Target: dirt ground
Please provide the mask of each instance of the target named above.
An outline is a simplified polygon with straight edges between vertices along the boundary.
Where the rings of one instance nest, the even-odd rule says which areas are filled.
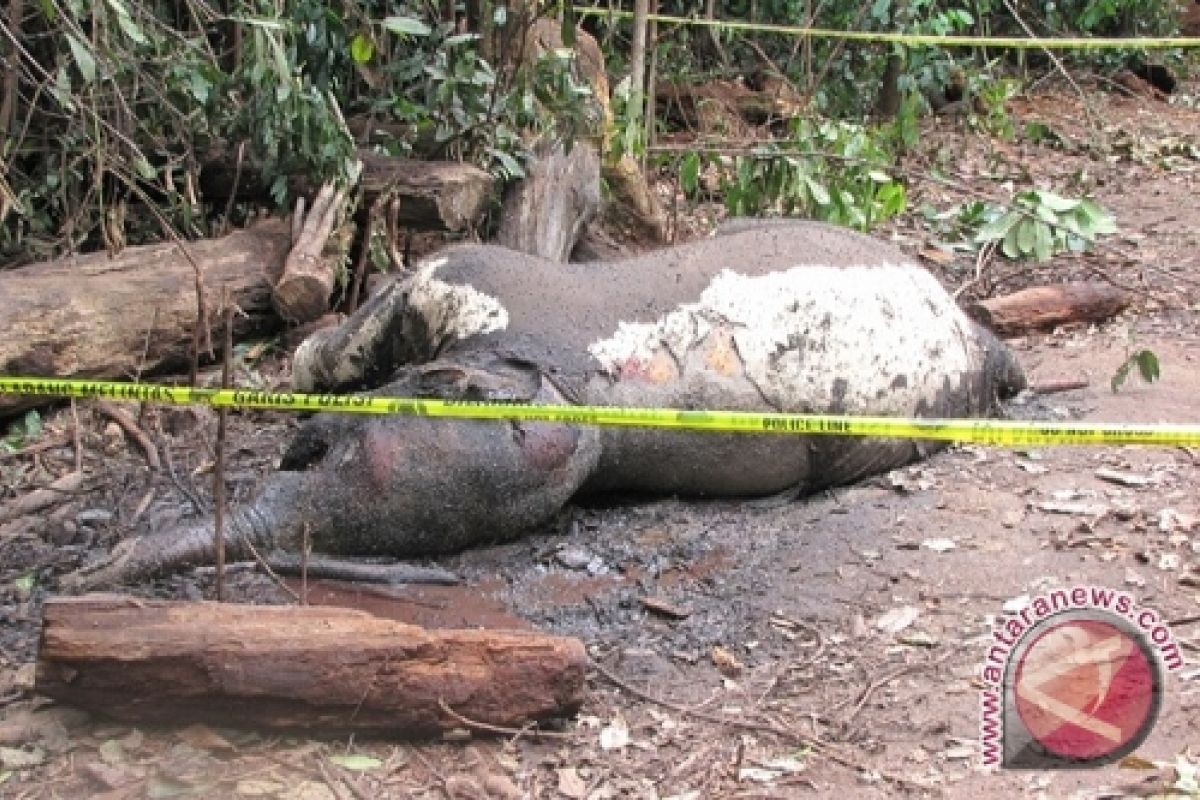
[[[23,453],[0,456],[0,508],[71,469],[78,449],[86,484],[54,509],[0,524],[0,797],[266,797],[311,798],[464,797],[666,798],[823,796],[1092,797],[1153,794],[1183,784],[1200,744],[1200,451],[1157,447],[955,448],[863,484],[795,502],[693,502],[664,498],[569,509],[551,529],[521,541],[439,560],[466,579],[464,588],[410,587],[382,592],[325,582],[311,586],[310,601],[349,605],[429,626],[529,627],[582,638],[595,664],[584,709],[551,738],[523,734],[424,744],[276,736],[202,727],[134,728],[43,703],[30,692],[42,600],[54,593],[54,577],[107,549],[116,539],[208,506],[214,417],[203,410],[144,409],[139,423],[170,457],[159,472],[149,470],[138,446],[97,409],[79,404],[77,447],[71,409],[57,410]],[[1006,181],[1091,192],[1115,214],[1121,232],[1095,253],[1036,266],[995,262],[977,273],[974,257],[931,257],[929,265],[966,299],[1067,277],[1104,277],[1132,291],[1133,308],[1103,325],[1071,327],[1011,341],[1034,383],[1086,378],[1086,388],[1019,400],[1013,416],[1099,421],[1200,423],[1200,211],[1196,204],[1200,156],[1195,86],[1172,104],[1091,93],[1093,126],[1069,89],[1012,101],[1016,127],[1042,120],[1062,143],[998,142],[944,118],[929,119],[921,148],[907,163],[913,202],[945,207],[978,196],[1004,198]],[[1082,583],[1124,589],[1170,622],[1187,664],[1167,677],[1159,722],[1134,760],[1089,771],[984,772],[978,764],[980,671],[993,623],[1012,599]],[[255,412],[234,417],[229,481],[236,498],[246,496],[280,452],[294,418]],[[1114,395],[1108,381],[1130,352],[1144,347],[1159,355],[1163,378],[1152,385],[1133,377]],[[915,212],[881,231],[911,252],[929,254],[939,235]],[[208,592],[212,574],[202,571],[132,588],[139,594],[196,598]],[[243,599],[282,603],[284,595],[255,573],[236,572],[233,591]],[[248,356],[240,379],[278,380],[285,362]],[[648,610],[644,598],[664,600],[686,616],[678,619]]]

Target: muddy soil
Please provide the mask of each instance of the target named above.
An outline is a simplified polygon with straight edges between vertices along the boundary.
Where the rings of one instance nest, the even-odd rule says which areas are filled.
[[[30,694],[41,602],[54,591],[54,576],[103,554],[118,538],[206,510],[209,503],[214,416],[204,410],[144,409],[138,423],[170,458],[151,472],[137,445],[95,407],[49,413],[44,429],[20,454],[0,456],[0,510],[82,462],[85,484],[45,511],[0,526],[0,797],[583,797],[1001,796],[1092,797],[1160,791],[1179,779],[1172,766],[1200,744],[1200,636],[1200,451],[1165,447],[955,448],[863,484],[800,500],[690,502],[673,498],[627,498],[568,510],[548,529],[521,541],[438,560],[464,577],[465,586],[376,589],[324,581],[307,586],[310,602],[349,605],[428,626],[530,627],[583,638],[596,664],[585,709],[548,739],[530,733],[420,745],[381,741],[301,739],[198,727],[132,728],[43,703]],[[929,120],[922,150],[908,162],[913,199],[943,208],[978,196],[1005,197],[1004,181],[1092,192],[1116,214],[1121,233],[1098,251],[1033,267],[932,254],[943,233],[914,212],[883,231],[912,253],[924,253],[947,286],[967,299],[1047,281],[1098,276],[1131,289],[1131,311],[1100,326],[1067,328],[1012,341],[1034,382],[1085,378],[1087,387],[1019,401],[1013,416],[1123,422],[1200,422],[1200,211],[1196,209],[1200,113],[1185,106],[1093,94],[1102,129],[1089,128],[1073,93],[1057,92],[1012,103],[1017,129],[1038,120],[1056,133],[1051,142],[1002,142],[941,118]],[[1011,600],[1083,583],[1124,590],[1169,621],[1187,663],[1165,679],[1160,720],[1133,760],[1088,771],[983,772],[978,762],[980,670],[995,622]],[[249,412],[233,416],[228,482],[235,498],[245,496],[278,456],[295,419]],[[144,595],[199,598],[211,591],[211,572],[201,570],[130,589]],[[1114,394],[1109,379],[1132,351],[1145,348],[1158,354],[1163,378],[1150,385],[1133,376]],[[284,592],[253,571],[230,576],[237,599],[287,603]],[[286,360],[244,361],[238,380],[269,386],[284,380]],[[952,181],[921,180],[935,166]]]

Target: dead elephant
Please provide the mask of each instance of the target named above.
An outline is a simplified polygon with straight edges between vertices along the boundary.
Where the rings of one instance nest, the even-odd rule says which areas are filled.
[[[298,391],[372,388],[386,395],[604,405],[940,417],[986,416],[1025,385],[1022,372],[1009,349],[963,314],[930,273],[883,242],[817,222],[740,228],[719,236],[613,263],[555,264],[493,246],[458,246],[445,250],[385,288],[339,328],[318,332],[295,355],[294,382]],[[821,436],[720,434],[531,423],[320,415],[306,422],[252,504],[233,510],[226,528],[230,557],[247,557],[247,541],[259,549],[296,549],[306,525],[316,551],[333,554],[408,556],[444,553],[520,535],[546,522],[576,495],[614,490],[652,491],[690,496],[753,496],[842,485],[908,463],[938,447],[926,442]],[[212,559],[211,525],[208,521],[125,542],[107,565],[74,578],[79,586],[137,578]]]

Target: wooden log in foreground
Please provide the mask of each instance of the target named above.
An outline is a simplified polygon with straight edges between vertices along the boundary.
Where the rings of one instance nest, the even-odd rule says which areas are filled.
[[[442,703],[464,718],[489,725],[511,727],[575,713],[584,695],[587,655],[579,640],[530,632],[483,630],[428,630],[352,610],[315,606],[261,606],[155,600],[108,595],[90,595],[76,598],[53,598],[45,604],[36,682],[39,694],[133,723],[196,722],[257,727],[385,734],[407,737],[435,735],[464,725],[442,709]]]
[[[280,323],[271,301],[271,283],[277,278],[292,242],[287,223],[274,219],[219,239],[129,247],[114,257],[100,252],[0,271],[0,373],[9,376],[129,379],[171,369],[186,369],[190,362],[193,332],[197,323],[196,271],[181,249],[185,248],[200,270],[208,315],[206,326],[216,338],[221,324],[222,293],[228,288],[232,302],[244,313],[235,316],[235,335],[240,337],[278,329]],[[0,415],[46,402],[44,398],[0,397]]]
[[[1002,335],[1012,335],[1068,323],[1102,321],[1117,314],[1129,305],[1129,297],[1121,290],[1105,283],[1089,282],[1035,287],[980,302],[971,306],[967,311],[982,324]]]

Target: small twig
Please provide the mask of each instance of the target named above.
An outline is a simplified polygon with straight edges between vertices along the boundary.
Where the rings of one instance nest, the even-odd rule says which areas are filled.
[[[804,101],[805,106],[810,105],[820,84],[834,64],[838,62],[838,58],[847,41],[846,39],[839,39],[824,63],[807,88]],[[859,30],[863,20],[873,4],[870,0],[862,4],[854,21],[850,26],[850,30]]]
[[[592,659],[589,665],[603,677],[624,691],[642,700],[668,709],[681,715],[716,724],[759,732],[769,732],[781,737],[796,740],[801,744],[819,750],[825,746],[818,740],[807,737],[787,728],[727,717],[698,710],[655,696],[636,687]]]
[[[167,474],[176,489],[189,500],[197,514],[203,515],[208,512],[207,504],[189,487],[183,484],[176,471],[169,446],[164,446],[163,451]]]
[[[238,145],[233,184],[226,205],[222,226],[223,230],[227,232],[231,226],[231,218],[233,209],[241,179],[244,159],[245,147],[245,142],[243,139]]]
[[[309,523],[305,522],[302,529],[302,540],[300,570],[301,589],[300,592],[300,605],[308,605],[308,574],[309,560],[311,556],[311,532]]]
[[[113,421],[135,442],[142,451],[149,467],[154,471],[161,471],[161,463],[157,448],[149,436],[137,424],[131,415],[124,409],[108,401],[96,400],[96,407],[99,412]]]
[[[301,599],[299,595],[289,587],[277,573],[272,568],[267,561],[247,537],[242,541],[250,552],[253,559],[257,566],[261,570],[283,591],[299,604]]]
[[[84,477],[82,472],[71,472],[60,477],[48,485],[34,490],[16,498],[0,508],[0,523],[5,523],[23,516],[41,512],[67,497],[83,493],[82,486]]]
[[[1078,95],[1083,106],[1094,134],[1099,133],[1102,128],[1086,96],[1081,88],[1074,80],[1060,60],[1051,49],[1043,47],[1043,52]],[[1010,0],[1003,0],[1005,6],[1013,18],[1032,40],[1038,37],[1026,23]]]
[[[24,456],[32,456],[67,444],[71,440],[64,436],[60,436],[45,439],[28,445],[20,449],[11,452],[5,451],[0,451],[0,461],[15,459]]]
[[[71,398],[70,403],[73,424],[72,427],[72,436],[74,455],[74,469],[77,473],[82,471],[82,444],[81,427],[76,400],[75,398]]]
[[[868,684],[862,692],[853,707],[844,719],[840,721],[839,725],[843,730],[848,727],[853,720],[861,711],[877,691],[894,680],[906,674],[923,668],[929,664],[906,664],[889,671]]]
[[[224,523],[226,499],[225,472],[225,446],[227,426],[228,408],[223,406],[218,409],[218,417],[213,476],[215,575],[215,597],[218,602],[224,601],[225,559]],[[232,334],[234,311],[229,290],[226,286],[223,292],[223,300],[225,315],[221,385],[221,389],[228,389],[230,384],[233,338]]]
[[[952,296],[956,300],[963,294],[970,289],[975,287],[982,279],[983,273],[986,267],[991,261],[997,246],[996,241],[988,241],[981,247],[976,256],[974,276],[955,291]]]
[[[142,374],[148,359],[148,354],[153,333],[157,325],[159,314],[159,308],[156,306],[153,313],[151,322],[147,330],[144,338],[142,351],[134,377],[134,382],[140,382]]]
[[[794,742],[806,747],[836,763],[848,768],[861,771],[872,771],[893,784],[929,790],[929,786],[913,780],[884,772],[878,769],[864,765],[851,757],[835,750],[826,743],[780,725],[731,718],[699,711],[656,697],[633,686],[592,659],[589,664],[595,671],[622,690],[638,698],[673,711],[679,714],[715,724],[761,733],[766,732]]]
[[[1086,388],[1090,385],[1090,381],[1086,379],[1057,379],[1034,384],[1030,387],[1030,391],[1036,395],[1045,395],[1069,391]]]
[[[542,730],[530,724],[522,728],[515,728],[500,726],[469,719],[449,707],[443,699],[439,698],[438,703],[444,713],[463,726],[472,729],[485,732],[514,737],[514,740],[523,736],[527,736],[563,740],[571,740],[575,738],[574,734]]]

